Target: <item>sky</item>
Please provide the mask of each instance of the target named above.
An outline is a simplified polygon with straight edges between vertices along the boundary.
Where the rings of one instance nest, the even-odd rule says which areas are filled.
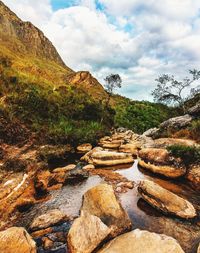
[[[156,86],[156,78],[164,73],[176,76],[178,80],[188,75],[188,70],[200,67],[200,0],[109,0],[2,0],[9,7],[24,21],[30,21],[44,32],[45,35],[51,40],[66,64],[76,71],[85,70],[90,71],[103,85],[105,76],[112,74],[120,74],[123,81],[122,88],[116,92],[122,95],[133,99],[142,100],[152,100],[151,92]]]

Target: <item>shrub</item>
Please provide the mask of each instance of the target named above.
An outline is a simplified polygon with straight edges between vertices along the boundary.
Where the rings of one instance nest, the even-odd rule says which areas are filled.
[[[191,164],[197,163],[200,162],[200,148],[195,146],[191,146],[177,145],[172,145],[167,148],[167,149],[170,153],[173,156],[177,158],[181,158],[181,159],[184,163],[187,166]]]
[[[200,120],[194,120],[191,125],[190,130],[192,134],[192,137],[193,139],[198,141],[199,143],[200,141]]]

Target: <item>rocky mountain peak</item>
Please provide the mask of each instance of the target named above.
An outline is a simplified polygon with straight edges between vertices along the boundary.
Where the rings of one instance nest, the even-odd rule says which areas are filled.
[[[53,45],[45,36],[42,31],[35,27],[32,23],[23,21],[6,6],[4,4],[1,0],[0,2],[0,31],[2,43],[6,43],[7,48],[9,44],[9,47],[19,53],[23,54],[27,53],[32,55],[43,59],[47,59],[56,63],[66,68],[66,66]]]

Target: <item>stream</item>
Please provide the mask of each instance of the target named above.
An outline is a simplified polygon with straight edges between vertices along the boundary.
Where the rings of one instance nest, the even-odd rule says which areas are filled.
[[[132,165],[121,167],[121,169],[113,168],[117,172],[130,180],[135,182],[135,185],[133,189],[129,190],[125,193],[119,193],[117,194],[123,207],[128,213],[132,221],[133,229],[136,228],[144,229],[152,232],[161,233],[171,236],[178,240],[183,249],[187,253],[196,253],[198,244],[200,240],[200,219],[198,218],[193,221],[187,221],[164,215],[160,212],[153,208],[143,200],[140,197],[137,191],[137,184],[139,180],[146,179],[150,179],[169,190],[187,199],[192,202],[200,214],[200,196],[194,191],[182,180],[167,180],[149,173],[137,167],[137,161]],[[82,196],[86,191],[94,186],[104,182],[103,178],[96,176],[90,176],[88,179],[80,183],[73,185],[67,184],[61,189],[50,192],[51,196],[48,201],[35,205],[28,211],[22,214],[16,225],[28,228],[33,219],[33,218],[45,213],[47,211],[53,209],[58,208],[69,216],[72,217],[77,217],[82,204]],[[63,251],[47,251],[50,252],[65,252]]]

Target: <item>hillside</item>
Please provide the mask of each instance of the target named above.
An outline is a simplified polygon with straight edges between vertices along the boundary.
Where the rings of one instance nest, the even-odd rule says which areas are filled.
[[[29,22],[24,22],[0,1],[0,72],[1,76],[0,85],[0,123],[1,127],[0,134],[3,142],[18,142],[18,140],[27,140],[27,136],[31,137],[33,132],[35,137],[42,142],[64,143],[73,142],[95,141],[96,137],[106,133],[111,127],[116,126],[128,127],[138,132],[144,131],[150,127],[154,127],[164,120],[169,117],[170,111],[167,107],[147,102],[142,102],[132,101],[118,95],[113,96],[109,106],[105,106],[108,95],[101,84],[87,71],[76,72],[67,67],[52,44],[41,31]]]

